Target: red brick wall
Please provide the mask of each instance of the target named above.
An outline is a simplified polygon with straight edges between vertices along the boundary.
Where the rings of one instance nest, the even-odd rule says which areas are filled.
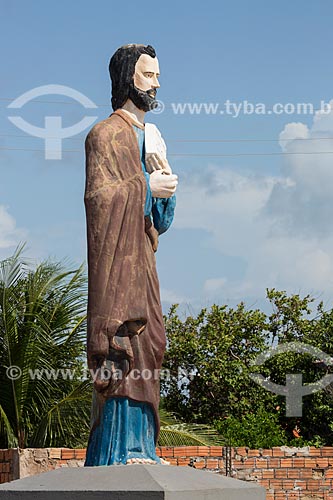
[[[18,474],[18,468],[17,451],[14,449],[6,449],[4,450],[0,450],[0,483],[5,483],[17,478]]]
[[[333,447],[316,448],[312,447],[297,448],[279,447],[268,449],[251,450],[243,447],[231,449],[231,465],[230,476],[239,479],[257,482],[266,488],[267,494],[267,500],[333,500]],[[47,448],[48,449],[0,450],[0,482],[4,482],[60,467],[71,467],[84,466],[85,449]],[[192,446],[188,447],[157,447],[157,454],[169,461],[171,465],[184,466],[192,466],[199,469],[209,469],[221,474],[226,475],[226,467],[225,450],[218,446]]]

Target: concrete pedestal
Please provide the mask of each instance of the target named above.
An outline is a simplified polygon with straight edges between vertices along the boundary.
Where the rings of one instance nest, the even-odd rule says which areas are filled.
[[[230,478],[189,467],[164,466],[160,465],[137,465],[72,468],[63,468],[0,485],[0,500],[12,500],[16,499],[25,500],[265,500],[266,496],[265,489],[255,484]]]

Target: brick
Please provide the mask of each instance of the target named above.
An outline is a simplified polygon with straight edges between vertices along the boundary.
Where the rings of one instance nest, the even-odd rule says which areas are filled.
[[[281,462],[281,467],[284,468],[286,467],[291,468],[293,465],[293,459],[291,458],[285,458],[283,459],[282,457]]]
[[[272,469],[265,469],[267,470],[262,470],[262,477],[265,478],[263,479],[274,478],[274,470]]]
[[[259,478],[258,483],[266,489],[270,488],[269,487],[269,480],[267,479],[260,479]]]
[[[198,451],[199,447],[197,446],[186,446],[186,457],[193,458],[198,456]]]
[[[248,449],[248,457],[259,457],[260,455],[258,450],[254,450],[250,449],[249,451]]]
[[[313,480],[309,479],[308,481],[307,479],[307,490],[312,491],[318,491],[321,484],[320,480]]]
[[[75,449],[75,459],[77,459],[81,460],[86,458],[86,449]]]
[[[188,466],[190,462],[190,460],[185,458],[178,458],[177,461],[177,465],[180,466]]]
[[[294,487],[294,482],[295,484],[294,480],[286,479],[284,480],[283,481],[283,489],[288,490],[292,490]]]
[[[255,467],[256,459],[254,458],[249,458],[245,460],[244,463],[246,466],[247,467],[253,467],[253,468]]]
[[[287,499],[287,495],[286,492],[280,491],[276,492],[275,491],[275,495],[274,499],[277,500],[285,500]]]
[[[64,449],[64,447],[61,451],[61,459],[63,460],[70,459],[74,459],[75,457],[75,451],[72,449]]]
[[[220,469],[224,469],[226,464],[225,463],[224,459],[219,458],[218,461],[219,467]]]
[[[161,456],[165,458],[170,457],[174,457],[174,447],[161,447]]]
[[[60,448],[50,448],[48,454],[50,459],[61,459],[61,453],[62,449]]]
[[[310,468],[306,469],[300,470],[300,478],[303,479],[312,478],[312,470],[313,469]]]
[[[258,468],[263,468],[267,469],[268,468],[268,464],[267,459],[261,458],[256,458],[255,467]],[[247,462],[248,464],[248,461]]]
[[[175,447],[174,450],[174,457],[186,457],[186,446],[181,446],[183,447]]]
[[[262,480],[267,478],[263,478],[263,471],[261,470],[255,469],[250,473],[250,477],[256,480]]]
[[[320,468],[325,468],[329,466],[329,463],[328,458],[317,458],[316,461],[316,466]]]
[[[302,468],[300,467],[305,467],[305,458],[297,457],[292,459],[293,467],[297,467]]]
[[[282,489],[283,481],[278,479],[272,479],[270,480],[269,481],[269,488],[271,488],[275,490],[280,490]]]
[[[210,456],[215,457],[222,457],[223,455],[223,447],[221,446],[211,446],[210,449]]]
[[[200,460],[202,461],[197,461],[194,463],[194,467],[197,469],[204,469],[206,467],[205,462],[204,460]]]
[[[320,457],[321,455],[321,453],[320,449],[313,446],[310,446],[309,449],[309,455],[312,457]]]
[[[263,449],[261,453],[262,456],[267,457],[272,457],[273,455],[273,450],[271,449]]]
[[[280,467],[280,463],[281,459],[279,458],[269,458],[268,461],[268,468],[278,468]]]
[[[296,479],[294,483],[294,487],[302,489],[301,490],[301,491],[306,490],[307,483],[306,480],[302,480]]]
[[[295,468],[296,469],[292,468],[293,469],[287,469],[287,477],[292,479],[296,479],[300,478],[300,470]]]
[[[171,464],[169,465],[176,466],[177,466],[177,459],[175,458],[167,458],[167,461]]]
[[[64,459],[66,460],[57,460],[56,468],[57,466],[57,468],[60,467],[66,466],[67,468],[68,464],[68,460]]]
[[[275,469],[275,478],[283,478],[285,479],[287,477],[287,473],[288,469]]]
[[[305,467],[308,468],[315,468],[316,466],[316,459],[314,458],[305,458]]]
[[[322,447],[320,450],[320,452],[321,456],[326,457],[333,457],[333,447]]]
[[[0,484],[5,483],[10,481],[10,477],[8,473],[1,473],[0,476]]]
[[[4,453],[4,461],[11,461],[13,456],[13,450],[11,449],[6,449]]]
[[[274,492],[270,493],[272,492],[266,492],[266,500],[275,500],[274,497]]]
[[[241,455],[239,456],[247,457],[247,448],[243,447],[237,447],[236,450],[236,454]]]
[[[1,463],[4,459],[4,450],[0,450],[0,461]]]
[[[331,468],[328,468],[325,472],[325,478],[330,479],[332,479],[333,477],[333,468],[329,467]]]
[[[233,459],[235,460],[232,460],[232,468],[240,469],[247,468],[247,464],[246,466],[247,461],[237,460]]]
[[[272,450],[273,455],[271,456],[276,457],[284,457],[285,455],[284,451],[279,447],[273,447]]]
[[[198,446],[198,456],[200,456],[204,457],[209,456],[209,447],[207,446]]]
[[[288,492],[288,500],[300,500],[301,496],[300,498],[300,492],[298,491],[294,491],[292,492]]]
[[[218,468],[218,459],[214,459],[210,458],[212,459],[206,459],[206,468],[210,469],[214,469]]]

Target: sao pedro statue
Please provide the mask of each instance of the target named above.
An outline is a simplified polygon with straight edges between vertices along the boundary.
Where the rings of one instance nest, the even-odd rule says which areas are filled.
[[[130,44],[119,48],[111,58],[109,68],[112,85],[112,105],[114,112],[91,129],[86,139],[86,177],[85,198],[88,256],[88,291],[87,346],[88,366],[94,377],[94,391],[92,407],[92,422],[85,466],[92,466],[135,463],[164,463],[154,452],[159,429],[158,407],[160,396],[159,372],[161,368],[166,342],[155,257],[159,236],[169,228],[174,216],[177,181],[166,158],[165,144],[155,126],[144,122],[146,113],[157,105],[156,94],[159,84],[159,65],[154,48],[150,45]]]

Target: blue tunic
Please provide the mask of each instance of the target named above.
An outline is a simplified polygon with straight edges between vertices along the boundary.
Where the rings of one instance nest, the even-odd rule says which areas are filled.
[[[148,403],[134,401],[128,398],[121,397],[107,398],[102,408],[99,420],[99,425],[91,432],[88,445],[85,466],[96,466],[120,464],[126,464],[127,460],[134,458],[152,459],[160,464],[160,459],[156,454],[155,448],[156,442],[156,428],[155,417],[152,407]],[[144,210],[144,215],[152,217],[153,223],[159,234],[164,233],[170,226],[173,220],[176,201],[175,195],[169,198],[156,198],[152,197],[149,181],[149,175],[146,170],[145,163],[144,130],[133,125],[138,139],[142,168],[146,178],[147,186],[147,191]]]
[[[144,211],[144,215],[152,217],[154,225],[160,235],[163,233],[170,227],[173,220],[176,203],[176,196],[174,195],[169,198],[158,198],[152,197],[149,181],[149,174],[146,170],[145,161],[144,129],[142,129],[133,125],[135,131],[138,139],[138,143],[140,152],[142,169],[145,175],[147,184],[147,191]]]

